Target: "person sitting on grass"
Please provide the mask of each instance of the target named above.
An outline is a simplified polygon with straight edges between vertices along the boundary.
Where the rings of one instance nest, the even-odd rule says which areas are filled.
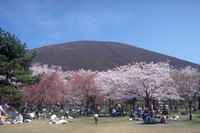
[[[135,114],[133,109],[131,109],[131,112],[129,116],[130,120],[135,120]]]
[[[65,120],[64,121],[64,117],[64,116],[60,118],[62,119],[58,119],[58,121],[54,124],[66,124],[70,122],[69,120],[69,122]]]
[[[15,124],[22,124],[23,122],[23,117],[20,112],[13,122],[10,123]]]
[[[28,115],[30,119],[34,119],[35,117],[35,111],[32,112],[28,114]]]
[[[112,116],[115,117],[117,116],[117,113],[115,108],[113,108],[112,111]]]
[[[39,109],[37,109],[35,113],[35,117],[38,119],[41,119],[41,114]]]
[[[163,114],[161,121],[161,122],[165,122],[163,123],[167,124],[168,114],[168,112],[166,108],[165,107],[163,111],[162,112],[162,116]]]
[[[143,119],[145,123],[145,124],[149,124],[151,119],[152,119],[151,116],[151,114],[147,107],[146,107],[144,112],[143,113]]]
[[[55,123],[59,120],[55,114],[53,114],[50,118],[50,122]]]
[[[65,120],[64,121],[64,116],[60,118],[62,119],[60,119],[54,114],[53,114],[50,119],[50,122],[47,124],[66,124],[70,122],[69,120],[69,122]]]

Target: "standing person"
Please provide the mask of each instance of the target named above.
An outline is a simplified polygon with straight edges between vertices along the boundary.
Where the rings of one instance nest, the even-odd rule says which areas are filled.
[[[110,105],[109,108],[109,113],[111,117],[112,115],[113,105]]]
[[[95,114],[94,117],[95,120],[95,124],[98,124],[98,116],[99,118],[98,114]]]
[[[95,108],[95,115],[97,113],[98,109],[98,105],[96,105]]]
[[[146,109],[145,104],[143,107],[143,111],[147,110]]]
[[[179,114],[178,113],[178,105],[177,101],[175,106],[174,110],[175,108],[175,113]]]
[[[68,120],[69,116],[69,111],[67,110],[65,114],[65,116]]]
[[[0,107],[0,126],[2,123],[3,125],[6,117],[7,119],[8,114],[6,112],[2,107],[1,105]],[[3,116],[1,113],[1,112],[4,114]]]
[[[86,104],[85,111],[85,115],[88,116],[89,115],[88,110],[88,106]]]
[[[22,108],[21,112],[23,117],[23,121],[24,123],[26,119],[26,115],[28,110],[27,103],[25,103],[25,104]]]
[[[98,105],[97,108],[97,114],[99,114],[100,110],[100,105]]]
[[[138,104],[137,108],[137,112],[139,120],[141,120],[141,113],[142,109]]]

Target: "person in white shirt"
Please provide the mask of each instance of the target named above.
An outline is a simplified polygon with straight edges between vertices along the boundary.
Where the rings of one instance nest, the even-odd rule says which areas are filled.
[[[64,120],[64,116],[60,118],[62,119],[60,121],[58,117],[57,119],[57,116],[54,114],[53,114],[50,119],[49,125],[50,124],[65,124],[70,123],[68,121]]]
[[[11,123],[14,124],[22,124],[23,122],[23,115],[22,117],[21,113],[19,113],[15,120]]]
[[[6,112],[2,107],[1,105],[0,107],[0,126],[2,123],[3,125],[6,117],[7,119],[8,114]],[[2,115],[3,112],[4,115]]]
[[[98,124],[98,116],[99,118],[98,114],[95,114],[94,117],[95,120],[95,124]]]
[[[55,114],[54,114],[50,117],[50,121],[53,123],[55,123],[59,120]]]

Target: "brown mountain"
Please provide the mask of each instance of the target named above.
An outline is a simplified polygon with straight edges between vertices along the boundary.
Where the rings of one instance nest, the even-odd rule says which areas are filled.
[[[171,65],[175,66],[176,67],[184,67],[188,65],[192,66],[193,67],[199,67],[199,65],[172,57],[158,53],[143,49],[125,44],[116,42],[111,42],[91,41],[79,41],[75,42],[72,42],[54,45],[47,46],[34,49],[37,51],[38,55],[35,60],[35,62],[39,62],[43,64],[56,65],[58,65],[67,70],[77,70],[83,68],[83,69],[100,70],[100,71],[104,70],[111,69],[117,66],[123,65],[134,62],[143,62],[141,61],[150,62],[169,61]],[[32,51],[30,49],[29,53]]]

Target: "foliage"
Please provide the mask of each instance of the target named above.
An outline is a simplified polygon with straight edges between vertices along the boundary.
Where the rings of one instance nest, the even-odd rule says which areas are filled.
[[[127,100],[134,98],[141,99],[145,100],[147,102],[147,106],[149,106],[149,102],[152,100],[159,100],[163,98],[168,96],[165,90],[165,82],[170,75],[170,67],[168,63],[161,62],[157,63],[153,63],[153,62],[149,63],[141,62],[142,63],[138,63],[126,65],[119,67],[116,68],[112,70],[108,70],[107,72],[103,72],[99,73],[99,77],[97,81],[101,87],[104,94],[106,96],[110,99]]]
[[[5,31],[0,28],[0,101],[1,103],[6,102],[10,102],[20,100],[23,96],[21,92],[19,91],[23,88],[21,87],[27,86],[33,84],[38,81],[39,81],[39,75],[32,76],[32,72],[29,68],[31,67],[33,60],[37,53],[33,52],[31,56],[27,56],[26,51],[27,51],[26,46],[26,44],[22,44],[18,38],[8,32]]]
[[[100,99],[99,94],[100,92],[97,86],[95,81],[96,75],[94,72],[82,70],[80,70],[78,71],[73,73],[71,77],[70,78],[70,93],[71,91],[72,98],[76,103],[83,104],[83,103],[88,104],[95,104],[95,102],[99,97]]]
[[[42,78],[42,80],[38,83],[29,87],[27,87],[23,88],[23,91],[26,97],[26,101],[34,105],[39,105],[43,106],[43,104],[56,104],[56,103],[65,101],[65,96],[64,94],[66,93],[65,88],[65,84],[60,76],[58,71],[54,71],[56,72],[45,73],[45,74]]]
[[[151,101],[154,105],[155,102],[173,100],[174,102],[178,100],[184,100],[188,99],[183,97],[185,96],[183,95],[190,96],[189,91],[191,94],[191,90],[187,91],[188,86],[184,85],[188,85],[187,81],[182,79],[182,77],[177,77],[175,73],[180,73],[183,69],[180,70],[171,68],[168,62],[149,63],[141,62],[122,66],[109,70],[101,72],[93,72],[89,70],[69,71],[62,71],[61,67],[55,66],[48,67],[47,65],[43,65],[35,64],[32,68],[34,76],[35,75],[43,73],[46,75],[53,73],[58,73],[59,77],[59,82],[64,82],[64,99],[71,103],[75,103],[79,105],[88,104],[94,105],[98,100],[98,104],[102,100],[116,100],[119,102],[123,102],[130,101],[134,104],[135,100],[141,101],[146,103],[149,108]],[[190,83],[195,82],[196,84],[196,89],[200,89],[199,88],[199,79],[192,77]],[[199,73],[196,68],[194,72],[190,72],[186,75],[190,76],[194,73]],[[182,95],[179,90],[180,90],[187,94]],[[199,96],[199,94],[195,94],[195,96]],[[191,67],[187,67],[186,70]],[[51,84],[49,81],[49,87]],[[195,91],[199,93],[199,90]],[[182,81],[179,83],[175,82]],[[49,101],[45,103],[50,103]],[[182,87],[185,86],[185,89]],[[181,87],[177,87],[180,85]],[[171,76],[174,75],[175,77]],[[181,88],[183,89],[177,89]]]
[[[190,119],[192,119],[191,108],[192,108],[192,104],[200,95],[200,73],[197,68],[192,68],[188,66],[189,67],[184,68],[180,70],[176,70],[178,69],[172,71],[171,76],[172,79],[170,83],[176,90],[180,96],[181,97],[187,102],[190,109]]]

